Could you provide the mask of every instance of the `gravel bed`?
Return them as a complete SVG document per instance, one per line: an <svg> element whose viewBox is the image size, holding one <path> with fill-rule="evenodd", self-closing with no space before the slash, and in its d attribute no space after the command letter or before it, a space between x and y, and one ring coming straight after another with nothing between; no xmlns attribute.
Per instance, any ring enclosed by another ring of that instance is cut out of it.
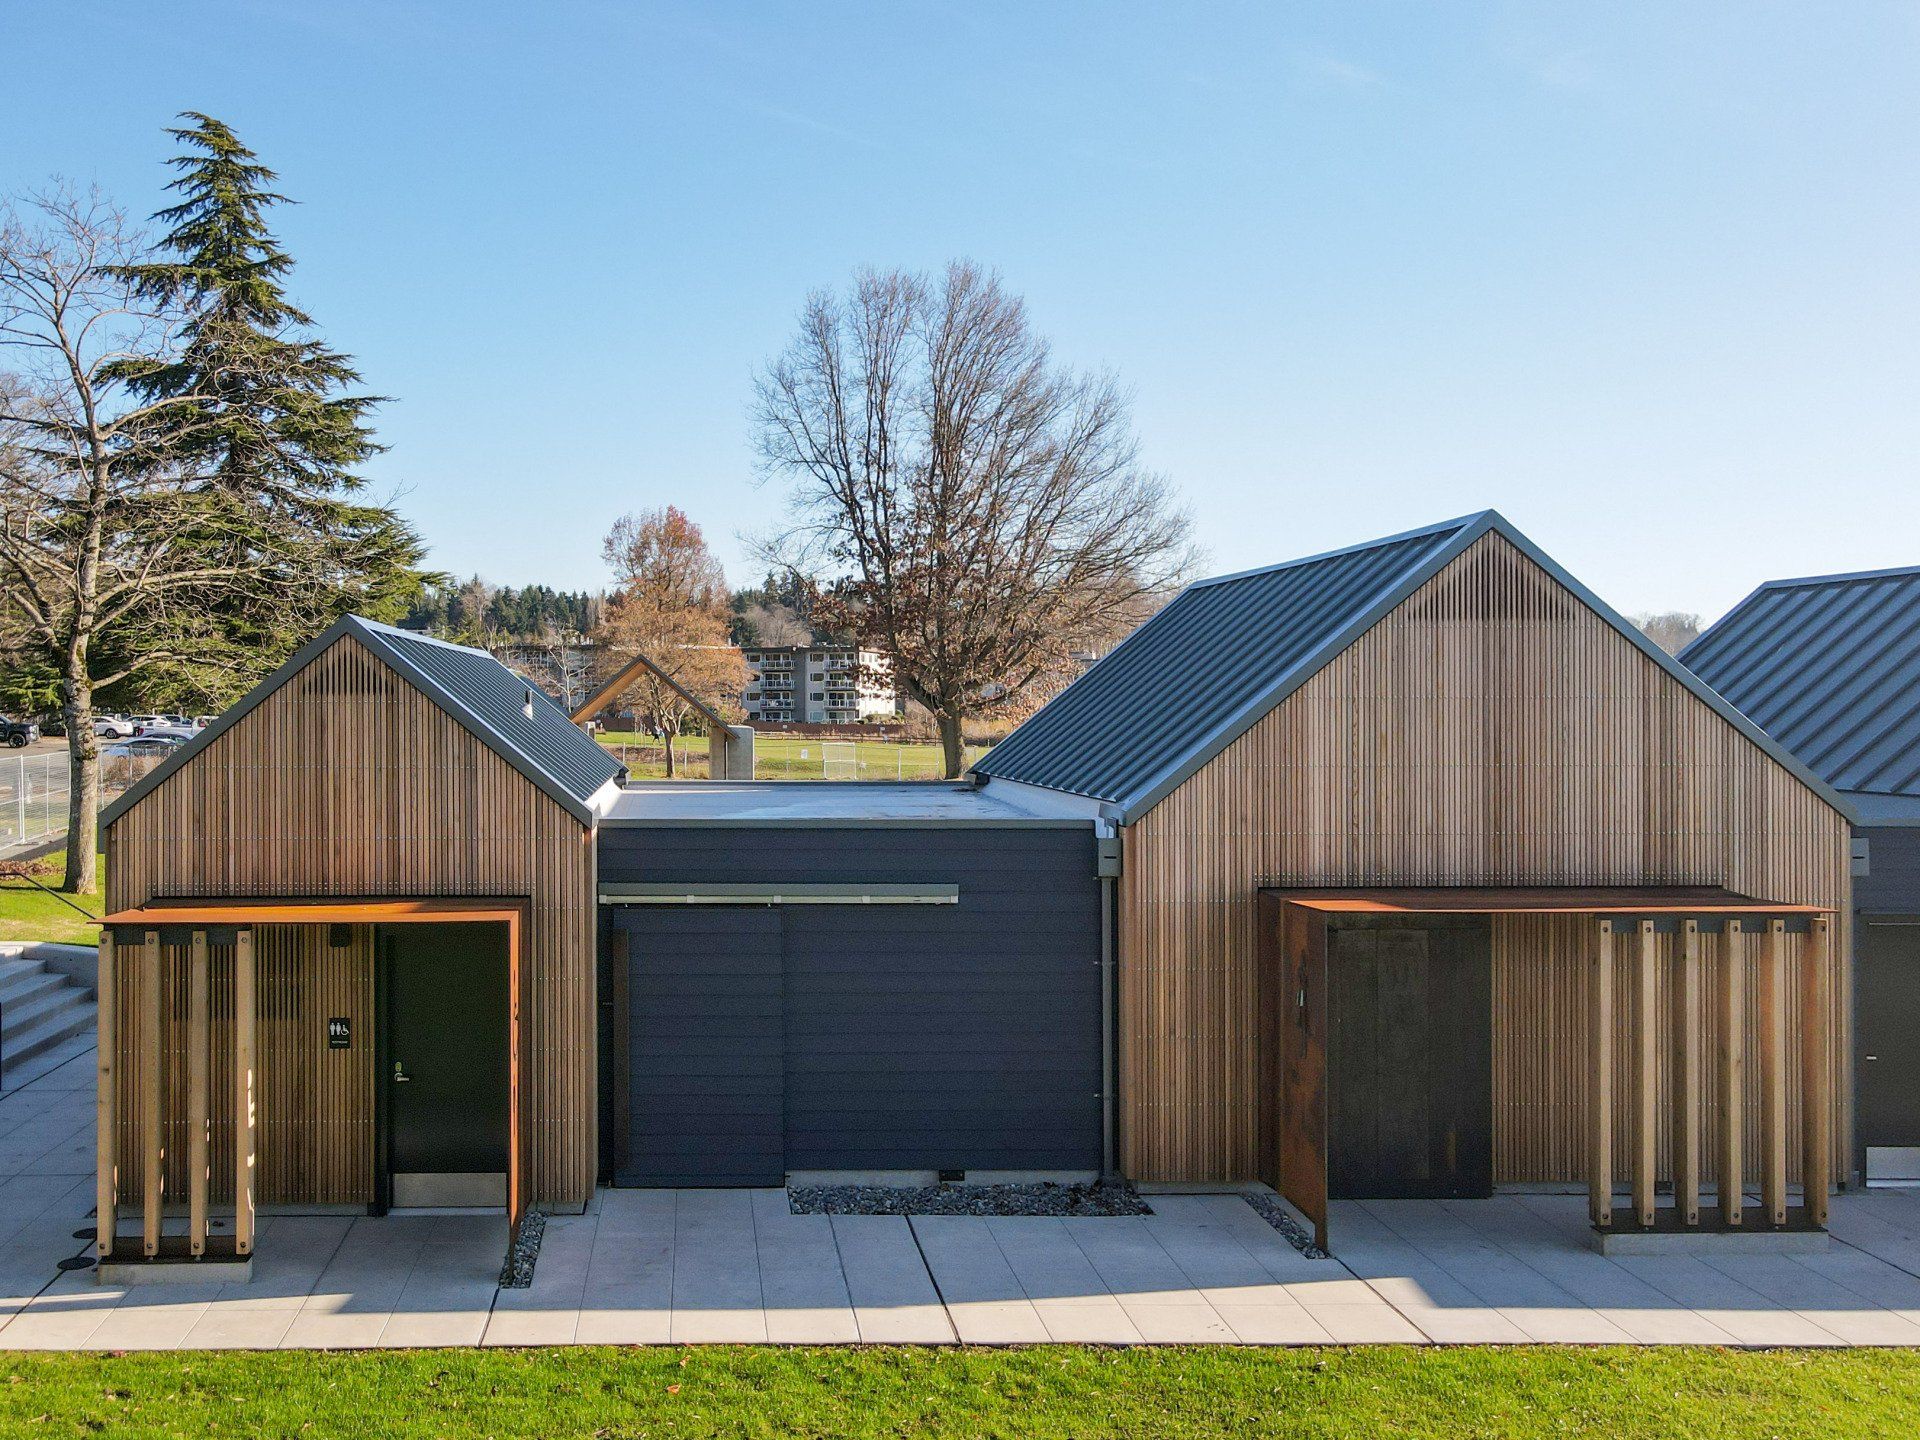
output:
<svg viewBox="0 0 1920 1440"><path fill-rule="evenodd" d="M507 1255L498 1284L503 1288L521 1289L530 1288L546 1222L545 1214L531 1209L522 1219L517 1236Z"/></svg>
<svg viewBox="0 0 1920 1440"><path fill-rule="evenodd" d="M1113 1217L1148 1215L1153 1211L1129 1184L1060 1184L1050 1183L974 1185L956 1183L922 1187L855 1185L789 1187L788 1194L792 1214L897 1215Z"/></svg>
<svg viewBox="0 0 1920 1440"><path fill-rule="evenodd" d="M1315 1244L1311 1235L1272 1194L1257 1191L1243 1194L1246 1202L1274 1229L1305 1257L1312 1259L1328 1258L1327 1253Z"/></svg>

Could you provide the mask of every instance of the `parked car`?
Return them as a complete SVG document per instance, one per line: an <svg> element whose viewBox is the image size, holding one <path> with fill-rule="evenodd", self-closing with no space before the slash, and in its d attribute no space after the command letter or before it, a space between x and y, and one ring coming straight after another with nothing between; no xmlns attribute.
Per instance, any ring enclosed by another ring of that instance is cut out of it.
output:
<svg viewBox="0 0 1920 1440"><path fill-rule="evenodd" d="M24 748L40 739L39 727L31 720L12 720L0 716L0 738L10 748Z"/></svg>
<svg viewBox="0 0 1920 1440"><path fill-rule="evenodd" d="M153 738L168 739L182 743L196 738L199 732L191 724L181 725L165 723L147 727L138 738L145 739Z"/></svg>
<svg viewBox="0 0 1920 1440"><path fill-rule="evenodd" d="M146 734L133 739L110 745L103 751L104 755L112 757L148 758L164 757L176 750L182 742L173 736Z"/></svg>
<svg viewBox="0 0 1920 1440"><path fill-rule="evenodd" d="M213 724L218 717L213 715L201 715L193 718L193 727L196 731L204 729Z"/></svg>
<svg viewBox="0 0 1920 1440"><path fill-rule="evenodd" d="M49 711L33 717L43 737L64 737L67 732L64 716L58 711Z"/></svg>
<svg viewBox="0 0 1920 1440"><path fill-rule="evenodd" d="M94 719L94 732L99 738L114 739L132 739L136 733L133 722L126 716L115 714L97 714Z"/></svg>
<svg viewBox="0 0 1920 1440"><path fill-rule="evenodd" d="M166 717L158 714L145 714L129 716L135 736L143 735L150 728L163 725L167 723Z"/></svg>

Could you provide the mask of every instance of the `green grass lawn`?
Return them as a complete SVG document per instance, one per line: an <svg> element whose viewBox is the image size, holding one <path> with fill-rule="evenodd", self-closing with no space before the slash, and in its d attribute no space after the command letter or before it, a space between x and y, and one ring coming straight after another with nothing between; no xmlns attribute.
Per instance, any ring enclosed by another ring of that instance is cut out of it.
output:
<svg viewBox="0 0 1920 1440"><path fill-rule="evenodd" d="M930 780L943 776L941 746L932 742L897 742L878 739L822 740L816 738L764 733L755 736L756 776L761 779L824 778L824 745L835 746L836 778ZM660 742L654 737L634 732L610 731L600 733L600 743L620 754L623 746L633 779L664 778L665 766ZM675 740L676 755L685 762L678 773L687 778L704 778L708 773L708 738L704 735L684 735ZM985 754L989 746L968 746L966 755L970 763ZM854 775L845 771L849 743L853 746Z"/></svg>
<svg viewBox="0 0 1920 1440"><path fill-rule="evenodd" d="M92 945L97 943L98 931L70 906L20 877L0 874L0 940L40 940ZM56 855L31 863L32 873L45 887L57 889L63 870L63 857ZM101 892L97 889L87 894L65 897L95 916L101 912ZM98 873L104 881L104 855Z"/></svg>
<svg viewBox="0 0 1920 1440"><path fill-rule="evenodd" d="M779 1350L770 1348L481 1350L0 1356L0 1435L399 1437L486 1436L704 1437L1330 1436L1485 1437L1796 1437L1895 1436L1920 1434L1920 1355L1912 1352L1528 1348L1285 1350L1057 1348L998 1351L906 1349Z"/></svg>

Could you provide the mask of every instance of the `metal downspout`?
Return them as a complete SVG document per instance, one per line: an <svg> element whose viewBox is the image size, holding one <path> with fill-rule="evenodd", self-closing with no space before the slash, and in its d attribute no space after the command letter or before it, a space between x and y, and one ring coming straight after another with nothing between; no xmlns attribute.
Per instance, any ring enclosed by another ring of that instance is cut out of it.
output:
<svg viewBox="0 0 1920 1440"><path fill-rule="evenodd" d="M1112 850L1111 860L1103 854L1100 865L1101 1066L1102 1180L1110 1181L1118 1179L1116 1122L1117 1108L1116 885L1119 862L1119 828L1108 820L1096 823L1097 846L1102 851Z"/></svg>

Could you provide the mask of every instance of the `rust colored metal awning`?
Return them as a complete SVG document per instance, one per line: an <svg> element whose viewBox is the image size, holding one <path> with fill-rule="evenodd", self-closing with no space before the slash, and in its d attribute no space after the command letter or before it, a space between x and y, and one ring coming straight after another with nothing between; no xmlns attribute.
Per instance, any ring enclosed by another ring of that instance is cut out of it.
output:
<svg viewBox="0 0 1920 1440"><path fill-rule="evenodd" d="M421 898L373 901L248 899L157 901L103 916L99 923L105 926L224 926L263 924L357 923L396 923L445 921L486 922L520 922L527 912L523 901L480 898Z"/></svg>
<svg viewBox="0 0 1920 1440"><path fill-rule="evenodd" d="M1579 887L1518 886L1514 887L1394 887L1298 888L1271 886L1262 889L1288 904L1328 914L1509 914L1646 915L1815 916L1835 913L1828 907L1767 901L1715 887L1603 886Z"/></svg>

